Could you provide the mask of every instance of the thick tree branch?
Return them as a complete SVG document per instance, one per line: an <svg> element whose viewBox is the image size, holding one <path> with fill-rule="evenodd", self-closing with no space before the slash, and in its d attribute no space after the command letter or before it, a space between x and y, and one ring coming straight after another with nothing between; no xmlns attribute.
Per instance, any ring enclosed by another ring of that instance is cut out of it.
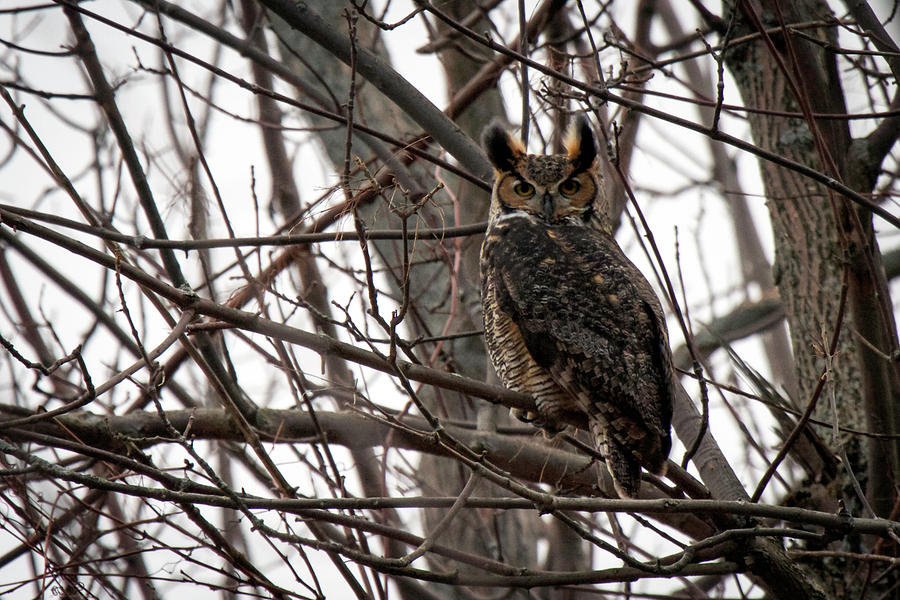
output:
<svg viewBox="0 0 900 600"><path fill-rule="evenodd" d="M410 84L391 67L365 48L357 48L354 65L360 74L401 108L440 145L452 155L469 171L484 180L490 180L491 170L482 150L451 120L415 87ZM293 2L289 0L260 0L263 4L290 25L322 46L346 64L350 65L350 40L326 23L304 2Z"/></svg>

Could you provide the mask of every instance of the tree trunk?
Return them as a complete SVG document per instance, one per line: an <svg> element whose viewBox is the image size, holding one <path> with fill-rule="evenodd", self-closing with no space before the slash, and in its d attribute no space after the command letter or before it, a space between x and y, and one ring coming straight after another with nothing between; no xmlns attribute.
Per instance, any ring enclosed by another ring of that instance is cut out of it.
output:
<svg viewBox="0 0 900 600"><path fill-rule="evenodd" d="M887 358L897 346L896 331L880 255L873 233L871 213L806 177L770 161L762 161L761 168L776 247L775 278L789 324L798 377L799 405L804 410L809 402L816 402L816 415L827 422L863 430L897 433L897 366ZM763 110L746 114L754 140L761 148L818 170L864 194L871 192L881 156L859 156L852 151L861 141L852 141L847 120L814 118L813 114L847 114L835 53L822 48L837 47L837 27L811 29L804 33L819 38L814 42L795 34L778 30L784 24L826 20L834 18L824 1L783 2L767 0L760 2L728 2L728 10L736 13L731 38L760 33L754 40L731 47L725 54L726 64L733 75L746 105ZM827 428L819 432L837 455L841 455L865 492L865 499L855 492L849 474L837 488L852 515L867 515L867 502L878 516L888 517L897 499L897 442L845 435L835 439ZM863 585L863 581L837 581L846 575L841 572L828 581L837 597L845 597L845 586ZM775 117L763 111L803 113L802 117ZM866 552L864 545L853 550Z"/></svg>

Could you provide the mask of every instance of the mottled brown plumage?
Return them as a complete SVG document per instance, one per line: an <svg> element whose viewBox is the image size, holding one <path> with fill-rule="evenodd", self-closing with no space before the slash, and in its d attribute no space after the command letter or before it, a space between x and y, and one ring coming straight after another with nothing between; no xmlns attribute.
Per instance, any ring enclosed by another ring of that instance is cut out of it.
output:
<svg viewBox="0 0 900 600"><path fill-rule="evenodd" d="M635 497L640 489L640 467L663 474L671 443L670 428L675 378L664 319L658 299L643 275L625 256L610 233L602 225L602 190L593 134L587 121L579 118L567 141L568 155L529 155L499 124L485 130L484 145L496 170L489 224L481 254L483 315L487 348L500 379L511 389L533 395L538 413L514 411L515 415L555 433L570 424L593 432L620 497Z"/></svg>

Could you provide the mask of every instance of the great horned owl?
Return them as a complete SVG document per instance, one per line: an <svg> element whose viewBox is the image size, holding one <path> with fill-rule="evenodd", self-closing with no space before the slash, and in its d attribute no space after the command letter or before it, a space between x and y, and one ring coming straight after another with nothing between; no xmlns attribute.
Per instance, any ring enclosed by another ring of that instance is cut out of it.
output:
<svg viewBox="0 0 900 600"><path fill-rule="evenodd" d="M566 139L566 155L530 155L500 124L487 127L482 141L495 170L489 224L481 252L482 301L486 346L501 381L511 389L533 396L538 413L519 411L516 416L554 432L571 425L593 432L620 497L635 497L640 489L640 466L662 475L671 445L670 424L676 379L661 304L648 282L624 254L609 231L603 228L600 202L603 197L594 136L587 119L579 118Z"/></svg>

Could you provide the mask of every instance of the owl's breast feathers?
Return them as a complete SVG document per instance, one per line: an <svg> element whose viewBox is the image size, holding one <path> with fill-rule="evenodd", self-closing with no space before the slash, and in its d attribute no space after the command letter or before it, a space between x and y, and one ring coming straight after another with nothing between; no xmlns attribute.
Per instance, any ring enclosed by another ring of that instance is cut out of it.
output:
<svg viewBox="0 0 900 600"><path fill-rule="evenodd" d="M579 224L547 225L530 216L518 215L495 220L488 230L482 251L486 343L501 380L509 387L533 395L541 408L542 394L551 393L550 404L558 404L556 419L579 426L590 423L592 429L601 429L616 452L627 452L650 471L663 472L671 441L669 433L674 392L674 374L662 310L653 289L609 235Z"/></svg>

